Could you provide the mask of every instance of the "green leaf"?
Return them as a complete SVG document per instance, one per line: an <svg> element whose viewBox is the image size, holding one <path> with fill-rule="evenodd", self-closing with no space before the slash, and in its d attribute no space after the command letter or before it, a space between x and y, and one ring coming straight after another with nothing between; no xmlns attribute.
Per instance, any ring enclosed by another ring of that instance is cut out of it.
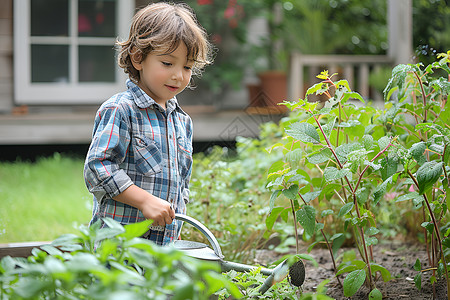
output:
<svg viewBox="0 0 450 300"><path fill-rule="evenodd" d="M423 198L423 196L416 192L409 192L409 193L399 196L395 202L400 202L410 200L417 199L422 200Z"/></svg>
<svg viewBox="0 0 450 300"><path fill-rule="evenodd" d="M303 150L299 148L298 148L287 152L285 156L286 161L292 163L296 163L300 161L302 159L303 155Z"/></svg>
<svg viewBox="0 0 450 300"><path fill-rule="evenodd" d="M317 190L319 191L308 192L304 194L301 195L303 199L306 203L308 203L313 200L315 199L321 194L322 190Z"/></svg>
<svg viewBox="0 0 450 300"><path fill-rule="evenodd" d="M416 259L416 261L413 268L414 268L415 271L420 272L422 270L421 263L419 259Z"/></svg>
<svg viewBox="0 0 450 300"><path fill-rule="evenodd" d="M382 300L383 296L382 298L382 293L376 288L374 288L369 294L369 300Z"/></svg>
<svg viewBox="0 0 450 300"><path fill-rule="evenodd" d="M350 212L353 208L354 207L354 203L353 202L349 202L342 206L338 214L338 216L339 218L344 216Z"/></svg>
<svg viewBox="0 0 450 300"><path fill-rule="evenodd" d="M151 220L147 219L147 220L141 222L128 224L124 226L125 230L125 232L121 234L117 236L126 239L124 240L129 240L135 237L140 237L148 231L148 227L153 223L153 220Z"/></svg>
<svg viewBox="0 0 450 300"><path fill-rule="evenodd" d="M348 100L349 99L355 99L359 100L363 103L365 104L365 102L363 98L359 93L355 92L345 92L343 97L341 101L344 102Z"/></svg>
<svg viewBox="0 0 450 300"><path fill-rule="evenodd" d="M281 191L279 190L275 190L271 195L269 205L270 209L269 214L271 213L274 207L276 198L277 198Z"/></svg>
<svg viewBox="0 0 450 300"><path fill-rule="evenodd" d="M316 211L314 207L308 205L304 205L303 207L296 212L296 216L297 220L300 224L310 236L313 236L315 232L315 221Z"/></svg>
<svg viewBox="0 0 450 300"><path fill-rule="evenodd" d="M324 170L324 174L323 175L326 182L330 182L344 177L350 173L350 170L345 168L340 170L334 167L328 167Z"/></svg>
<svg viewBox="0 0 450 300"><path fill-rule="evenodd" d="M321 94L325 91L327 90L327 85L325 83L321 82L314 84L313 86L308 89L305 96L316 93Z"/></svg>
<svg viewBox="0 0 450 300"><path fill-rule="evenodd" d="M383 92L385 96L385 100L389 100L390 99L386 96L391 93L390 92L392 89L397 88L400 90L402 90L405 83L405 78L406 80L407 73L413 71L414 69L411 65L399 64L392 70L392 75L387 84Z"/></svg>
<svg viewBox="0 0 450 300"><path fill-rule="evenodd" d="M375 206L386 192L388 183L391 183L392 179L393 176L391 176L388 178L379 185L378 185L373 194L374 202Z"/></svg>
<svg viewBox="0 0 450 300"><path fill-rule="evenodd" d="M363 148L361 144L356 142L354 143L343 144L336 148L336 154L341 162L341 163L345 163L346 162L348 158L347 159L348 154L362 149Z"/></svg>
<svg viewBox="0 0 450 300"><path fill-rule="evenodd" d="M323 125L322 128L326 137L329 138L331 134L333 129L334 129L335 123L337 118L335 117L334 117L330 119L330 120L327 124Z"/></svg>
<svg viewBox="0 0 450 300"><path fill-rule="evenodd" d="M362 270L356 270L348 274L344 280L343 284L344 294L345 297L350 297L354 295L359 289L365 281L366 273L364 269L360 269Z"/></svg>
<svg viewBox="0 0 450 300"><path fill-rule="evenodd" d="M266 226L268 230L270 230L272 229L275 222L279 215L284 209L283 207L274 207L271 212L267 218L266 219Z"/></svg>
<svg viewBox="0 0 450 300"><path fill-rule="evenodd" d="M282 190L283 195L289 199L293 200L297 199L298 195L299 186L295 184L293 185L292 185L287 189Z"/></svg>
<svg viewBox="0 0 450 300"><path fill-rule="evenodd" d="M380 265L375 263L371 263L371 270L374 275L376 272L380 272L380 273L382 277L384 282L389 282L387 281L391 280L391 275L389 271L384 267Z"/></svg>
<svg viewBox="0 0 450 300"><path fill-rule="evenodd" d="M290 127L290 129L287 129L286 132L289 136L307 143L319 144L320 142L320 137L315 127L311 124L303 122L302 123L296 122L298 123L293 123Z"/></svg>
<svg viewBox="0 0 450 300"><path fill-rule="evenodd" d="M309 163L314 164L318 164L323 163L327 161L332 157L332 153L330 149L328 148L323 148L318 151L310 154L306 157Z"/></svg>
<svg viewBox="0 0 450 300"><path fill-rule="evenodd" d="M371 150L374 144L374 140L372 136L367 134L362 137L361 143L366 150Z"/></svg>
<svg viewBox="0 0 450 300"><path fill-rule="evenodd" d="M420 142L412 145L408 152L417 162L420 165L424 164L426 162L426 158L424 154L424 153L426 149L426 145L424 142Z"/></svg>
<svg viewBox="0 0 450 300"><path fill-rule="evenodd" d="M448 165L449 163L450 165L450 149L447 144L444 148L443 159L444 164Z"/></svg>
<svg viewBox="0 0 450 300"><path fill-rule="evenodd" d="M414 280L415 285L418 290L420 291L421 289L422 273L419 273L415 275Z"/></svg>
<svg viewBox="0 0 450 300"><path fill-rule="evenodd" d="M448 248L450 248L450 237L447 237L442 240L442 245Z"/></svg>
<svg viewBox="0 0 450 300"><path fill-rule="evenodd" d="M438 180L442 173L442 169L443 163L441 162L431 161L424 164L418 169L416 173L416 177L418 182L419 192L422 195L431 190L435 182Z"/></svg>

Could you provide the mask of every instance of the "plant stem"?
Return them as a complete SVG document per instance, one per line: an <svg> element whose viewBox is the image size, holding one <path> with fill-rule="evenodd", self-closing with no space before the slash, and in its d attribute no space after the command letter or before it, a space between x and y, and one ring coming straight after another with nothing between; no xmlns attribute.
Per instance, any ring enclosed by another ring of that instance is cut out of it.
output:
<svg viewBox="0 0 450 300"><path fill-rule="evenodd" d="M298 236L297 221L296 217L294 204L292 199L289 199L290 201L292 211L294 222L294 226L296 242L296 254L299 254L299 241Z"/></svg>
<svg viewBox="0 0 450 300"><path fill-rule="evenodd" d="M328 250L329 250L333 265L335 274L338 272L337 267L333 252L331 246L331 245L326 236L323 230L324 229L320 229L322 235L327 246ZM302 194L298 193L299 196L306 206L307 205L308 205L301 195ZM343 286L338 276L336 274L336 277L341 288L343 287ZM315 222L318 223L318 221L319 220L315 219ZM293 206L292 201L291 199L291 204L293 208ZM294 216L294 220L296 220L295 217L295 213ZM297 246L298 244L298 239L297 241ZM298 248L297 250L297 255L298 253ZM293 210L294 212L294 207Z"/></svg>
<svg viewBox="0 0 450 300"><path fill-rule="evenodd" d="M424 118L423 122L426 123L427 121L427 117L426 100L426 95L424 90L423 83L420 77L417 72L414 72L414 74L416 77L419 83L421 90L422 97L423 101L424 114Z"/></svg>
<svg viewBox="0 0 450 300"><path fill-rule="evenodd" d="M364 252L364 259L368 267L368 271L369 275L368 278L371 289L373 288L372 274L369 257L368 256L368 250L366 245L365 240L363 229L357 225L359 233L361 237L362 245ZM309 111L313 117L321 132L325 140L328 147L332 153L336 160L340 168L343 169L343 166L339 159L323 129L323 128L317 118L313 115L311 111ZM354 204L358 219L361 219L361 215L357 201L355 190L352 186L350 181L346 175L344 177L352 194Z"/></svg>
<svg viewBox="0 0 450 300"><path fill-rule="evenodd" d="M437 241L439 245L441 257L443 264L444 267L447 284L447 296L449 300L450 300L450 285L448 273L447 266L444 254L441 237L437 222L436 221L434 214L432 210L426 194L423 194L424 200L427 206L430 216L431 217L436 235ZM416 179L413 175L410 170L407 170L409 176L414 182L417 188L418 187L419 187L418 183Z"/></svg>

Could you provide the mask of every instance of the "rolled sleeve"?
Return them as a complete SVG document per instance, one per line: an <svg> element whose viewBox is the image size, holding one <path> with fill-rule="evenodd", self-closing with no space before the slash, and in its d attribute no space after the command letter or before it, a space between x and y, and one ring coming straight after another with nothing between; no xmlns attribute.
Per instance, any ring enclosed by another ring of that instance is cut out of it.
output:
<svg viewBox="0 0 450 300"><path fill-rule="evenodd" d="M106 197L112 198L116 196L134 183L122 168L120 168L120 164L124 161L130 141L130 136L128 130L128 123L125 115L119 107L108 107L101 108L97 114L94 127L93 138L86 159L84 170L84 174L86 185L89 191L94 194L99 203Z"/></svg>

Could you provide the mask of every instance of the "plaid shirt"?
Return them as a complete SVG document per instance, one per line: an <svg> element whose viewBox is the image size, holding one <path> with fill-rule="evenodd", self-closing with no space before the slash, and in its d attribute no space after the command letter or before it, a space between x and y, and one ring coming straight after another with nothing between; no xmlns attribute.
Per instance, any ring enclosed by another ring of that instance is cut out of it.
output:
<svg viewBox="0 0 450 300"><path fill-rule="evenodd" d="M90 225L104 217L110 217L124 225L145 220L143 214L136 208L111 199L133 184L147 191L153 195L170 202L176 213L186 214L186 204L189 200L189 191L188 186L192 165L192 135L193 131L191 119L179 106L175 97L167 102L165 110L130 80L127 81L128 90L115 95L101 105L96 114L92 141L86 159L84 169L84 176L87 187L94 197L93 215ZM152 226L145 237L160 244L165 245L177 238L181 229L182 222L175 219L174 223L164 226Z"/></svg>

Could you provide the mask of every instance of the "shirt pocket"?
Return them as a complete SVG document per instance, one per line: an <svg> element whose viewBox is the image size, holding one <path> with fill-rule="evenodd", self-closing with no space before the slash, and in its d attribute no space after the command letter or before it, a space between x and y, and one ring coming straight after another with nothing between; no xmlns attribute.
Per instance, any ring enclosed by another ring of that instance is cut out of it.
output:
<svg viewBox="0 0 450 300"><path fill-rule="evenodd" d="M141 173L148 176L157 173L161 172L162 168L161 166L162 162L162 155L160 150L156 142L145 137L135 137L133 145L134 149L135 160L136 170Z"/></svg>
<svg viewBox="0 0 450 300"><path fill-rule="evenodd" d="M192 145L189 140L183 137L178 137L177 139L178 151L178 165L180 174L183 179L190 175L190 171L192 166L193 159L192 156L192 152L193 150Z"/></svg>

